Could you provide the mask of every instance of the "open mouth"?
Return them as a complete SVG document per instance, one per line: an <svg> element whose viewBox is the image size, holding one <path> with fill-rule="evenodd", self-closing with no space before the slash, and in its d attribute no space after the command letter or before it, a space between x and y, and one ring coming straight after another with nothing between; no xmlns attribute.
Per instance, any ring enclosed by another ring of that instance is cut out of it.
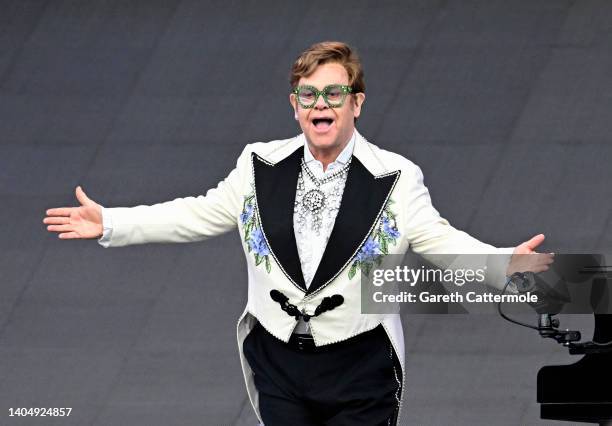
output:
<svg viewBox="0 0 612 426"><path fill-rule="evenodd" d="M330 118L316 118L311 121L317 130L327 130L332 124L334 120Z"/></svg>

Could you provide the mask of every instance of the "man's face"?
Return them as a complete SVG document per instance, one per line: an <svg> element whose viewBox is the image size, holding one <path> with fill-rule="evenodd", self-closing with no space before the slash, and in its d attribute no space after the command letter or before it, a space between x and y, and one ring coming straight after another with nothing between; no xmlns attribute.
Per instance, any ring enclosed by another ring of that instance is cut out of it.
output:
<svg viewBox="0 0 612 426"><path fill-rule="evenodd" d="M310 146L316 150L326 151L343 148L344 144L348 141L354 130L354 119L360 115L361 106L365 98L363 92L354 95L348 94L343 105L336 108L329 107L322 96L319 96L313 108L304 108L298 102L296 96L293 92L290 96L290 101L296 113L301 128ZM348 73L340 63L327 63L318 66L310 76L301 78L297 86L310 85L320 91L331 84L349 85Z"/></svg>

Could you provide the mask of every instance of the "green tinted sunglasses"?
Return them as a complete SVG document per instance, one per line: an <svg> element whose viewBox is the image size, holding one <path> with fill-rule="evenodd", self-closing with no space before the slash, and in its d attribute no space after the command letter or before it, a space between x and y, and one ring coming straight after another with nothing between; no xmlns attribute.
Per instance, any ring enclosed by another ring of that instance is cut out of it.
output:
<svg viewBox="0 0 612 426"><path fill-rule="evenodd" d="M312 108L316 103L320 95L322 95L325 102L330 108L339 108L344 104L347 94L352 92L352 87L346 85L334 84L326 86L320 91L313 86L308 85L298 86L291 91L296 95L299 104L304 108Z"/></svg>

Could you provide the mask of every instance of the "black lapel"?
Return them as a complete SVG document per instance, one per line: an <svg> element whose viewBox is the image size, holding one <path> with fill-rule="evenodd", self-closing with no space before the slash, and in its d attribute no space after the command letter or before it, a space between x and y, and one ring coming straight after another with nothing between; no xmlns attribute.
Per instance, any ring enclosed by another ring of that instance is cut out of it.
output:
<svg viewBox="0 0 612 426"><path fill-rule="evenodd" d="M304 291L306 290L293 228L293 216L298 176L301 166L300 162L303 154L303 145L289 156L275 164L268 163L253 153L253 169L256 193L256 202L263 232L269 245L271 252L287 277L296 285Z"/></svg>
<svg viewBox="0 0 612 426"><path fill-rule="evenodd" d="M391 191L395 184L399 171L387 175L383 177L375 178L354 155L351 162L339 210L329 239L320 264L308 289L307 294L313 293L328 284L347 264L360 247L373 228Z"/></svg>

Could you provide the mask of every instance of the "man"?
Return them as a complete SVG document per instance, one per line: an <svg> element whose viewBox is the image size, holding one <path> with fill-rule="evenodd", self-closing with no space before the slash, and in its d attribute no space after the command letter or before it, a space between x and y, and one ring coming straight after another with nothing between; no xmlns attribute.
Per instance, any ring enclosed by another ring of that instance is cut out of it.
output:
<svg viewBox="0 0 612 426"><path fill-rule="evenodd" d="M360 312L360 271L369 269L376 260L388 253L402 254L410 248L419 254L456 253L532 253L545 237L541 234L513 249L499 249L483 243L449 225L433 207L419 168L407 159L369 143L354 129L365 99L365 86L360 61L348 45L338 42L321 42L310 47L293 63L289 99L303 133L291 139L247 145L230 174L205 196L181 198L155 205L126 208L102 208L77 187L76 195L81 207L48 209L44 223L62 239L102 237L99 242L106 247L156 242L185 242L205 239L239 227L248 266L248 303L237 327L239 350L248 393L258 418L268 425L386 425L398 422L403 385L404 345L401 323L398 314L364 315ZM536 256L529 269L540 273L552 261L551 256ZM519 267L510 263L507 272Z"/></svg>

